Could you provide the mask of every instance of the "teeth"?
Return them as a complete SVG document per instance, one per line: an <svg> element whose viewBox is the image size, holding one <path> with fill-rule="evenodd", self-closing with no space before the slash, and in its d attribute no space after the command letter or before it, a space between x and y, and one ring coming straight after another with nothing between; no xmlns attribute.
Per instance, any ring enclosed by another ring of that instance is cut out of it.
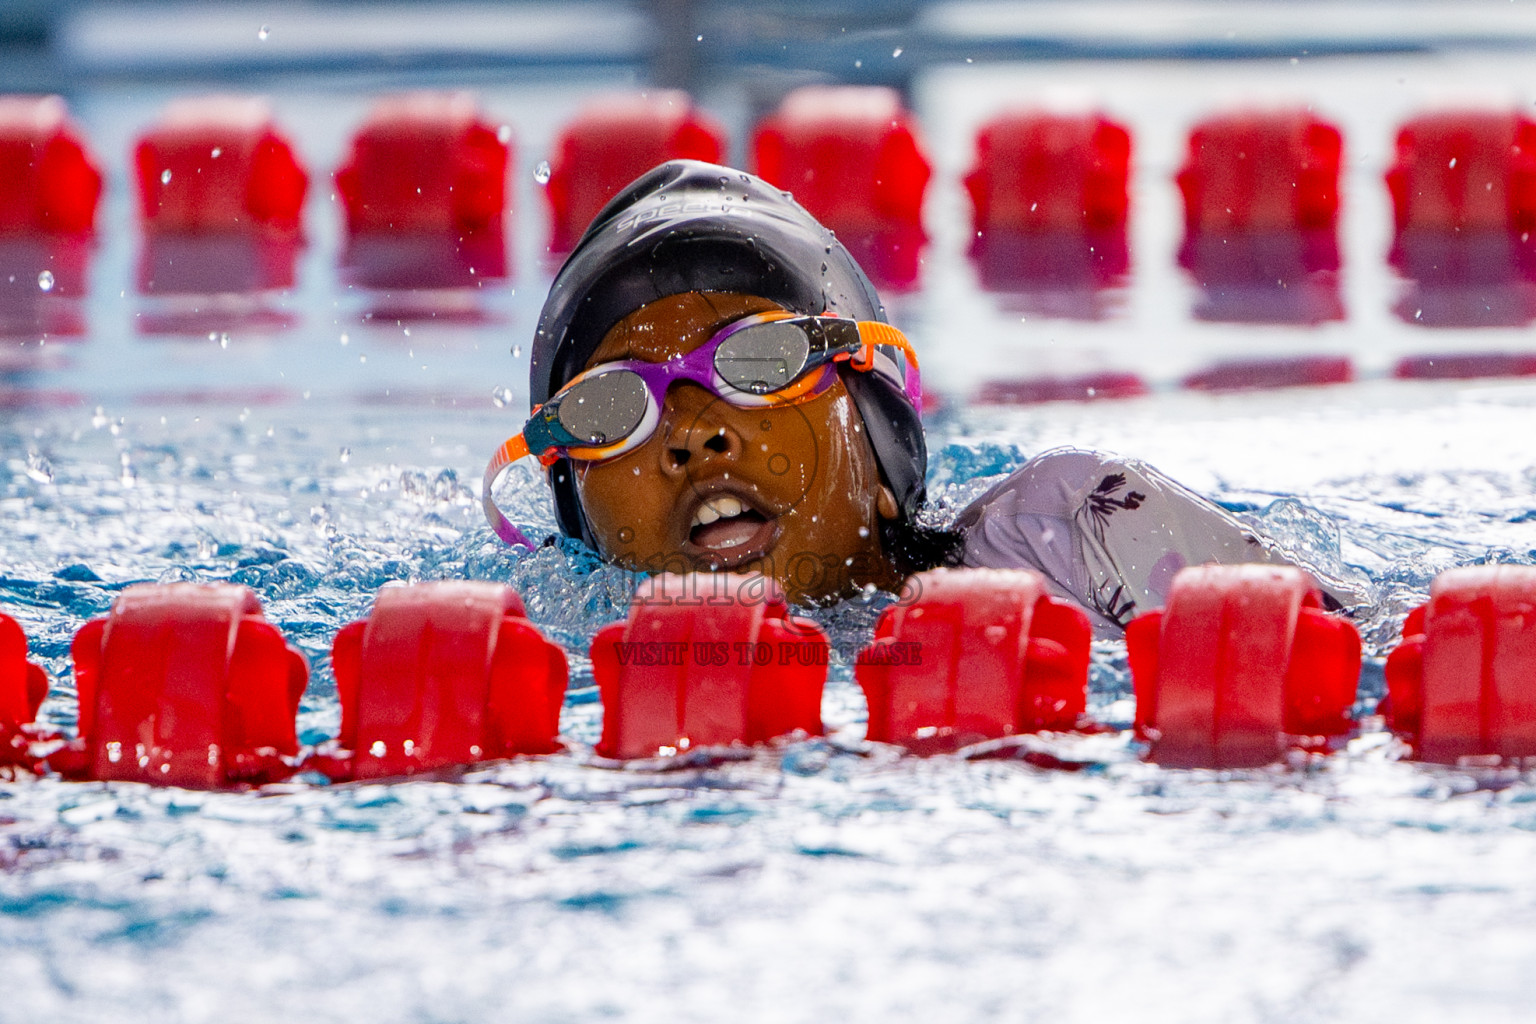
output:
<svg viewBox="0 0 1536 1024"><path fill-rule="evenodd" d="M723 495L708 500L696 510L693 521L694 526L710 524L722 518L731 518L739 515L743 512L744 506L740 500L728 495Z"/></svg>

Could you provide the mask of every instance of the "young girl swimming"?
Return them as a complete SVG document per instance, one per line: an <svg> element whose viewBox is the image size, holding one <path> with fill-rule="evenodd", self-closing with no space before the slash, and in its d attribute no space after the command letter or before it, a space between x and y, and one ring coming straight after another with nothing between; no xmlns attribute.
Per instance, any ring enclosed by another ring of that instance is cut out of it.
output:
<svg viewBox="0 0 1536 1024"><path fill-rule="evenodd" d="M924 521L926 455L917 357L901 332L887 324L875 289L842 245L787 194L740 170L675 160L639 178L600 212L555 278L536 330L530 376L532 415L520 434L503 444L486 469L483 502L492 527L508 543L530 543L497 509L491 488L507 464L531 454L546 466L558 525L613 563L639 571L756 570L776 579L793 602L828 600L864 587L894 589L912 572L943 565L1032 568L1092 614L1100 633L1114 635L1139 611L1160 606L1176 570L1193 564L1297 561L1213 504L1142 464L1091 451L1061 450L1038 455L973 502L948 529ZM1344 605L1360 600L1347 584L1318 576L1327 594Z"/></svg>

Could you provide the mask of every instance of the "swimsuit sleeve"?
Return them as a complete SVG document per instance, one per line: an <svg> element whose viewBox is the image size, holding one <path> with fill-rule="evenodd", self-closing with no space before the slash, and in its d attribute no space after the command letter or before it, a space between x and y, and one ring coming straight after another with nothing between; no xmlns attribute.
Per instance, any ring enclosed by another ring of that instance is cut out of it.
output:
<svg viewBox="0 0 1536 1024"><path fill-rule="evenodd" d="M963 563L967 566L1036 569L1049 578L1054 589L1094 613L1098 633L1115 636L1138 613L1162 606L1174 575L1187 565L1253 563L1300 564L1298 560L1214 504L1143 463L1083 450L1059 449L1034 458L968 506L955 525L964 535ZM1364 596L1358 588L1310 569L1328 597L1342 605L1362 603Z"/></svg>

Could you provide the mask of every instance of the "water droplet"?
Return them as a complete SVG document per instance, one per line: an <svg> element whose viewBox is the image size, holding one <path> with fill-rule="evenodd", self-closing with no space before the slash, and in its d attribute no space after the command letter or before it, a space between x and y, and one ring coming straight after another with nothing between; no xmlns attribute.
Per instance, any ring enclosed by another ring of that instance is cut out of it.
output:
<svg viewBox="0 0 1536 1024"><path fill-rule="evenodd" d="M870 534L869 528L861 526L858 530L858 535L862 538L867 538Z"/></svg>
<svg viewBox="0 0 1536 1024"><path fill-rule="evenodd" d="M40 453L34 451L28 453L26 470L27 476L38 483L51 484L54 479L54 471L48 459Z"/></svg>
<svg viewBox="0 0 1536 1024"><path fill-rule="evenodd" d="M893 50L892 57L895 58L899 58L903 52L903 48L898 47Z"/></svg>
<svg viewBox="0 0 1536 1024"><path fill-rule="evenodd" d="M509 387L505 386L501 386L493 389L492 394L492 402L498 408L504 408L512 404L514 397L514 391Z"/></svg>
<svg viewBox="0 0 1536 1024"><path fill-rule="evenodd" d="M439 504L453 501L461 494L456 472L452 469L442 469L433 479L431 486L432 496Z"/></svg>
<svg viewBox="0 0 1536 1024"><path fill-rule="evenodd" d="M263 41L267 40L270 34L270 28L266 25L262 25L259 29L257 35L258 40Z"/></svg>
<svg viewBox="0 0 1536 1024"><path fill-rule="evenodd" d="M497 134L498 141L504 145L508 144L512 137L512 130L510 125L504 124L498 127Z"/></svg>
<svg viewBox="0 0 1536 1024"><path fill-rule="evenodd" d="M702 42L704 38L703 34L696 35L696 42Z"/></svg>
<svg viewBox="0 0 1536 1024"><path fill-rule="evenodd" d="M230 342L230 337L227 332L219 333L219 344L221 349L228 349Z"/></svg>
<svg viewBox="0 0 1536 1024"><path fill-rule="evenodd" d="M211 151L211 158L215 159L219 158L222 154L222 147L214 147Z"/></svg>
<svg viewBox="0 0 1536 1024"><path fill-rule="evenodd" d="M1448 167L1452 169L1456 168L1457 162L1457 157L1452 157L1449 162Z"/></svg>
<svg viewBox="0 0 1536 1024"><path fill-rule="evenodd" d="M168 185L172 178L172 173L170 169L164 169L160 177L162 185Z"/></svg>
<svg viewBox="0 0 1536 1024"><path fill-rule="evenodd" d="M93 428L99 429L107 424L108 420L105 414L103 406L97 406L92 417L91 421Z"/></svg>
<svg viewBox="0 0 1536 1024"><path fill-rule="evenodd" d="M534 172L534 178L536 182L542 185L548 183L551 177L551 168L548 161L540 161L537 165Z"/></svg>
<svg viewBox="0 0 1536 1024"><path fill-rule="evenodd" d="M339 342L342 347L348 346L350 339L348 333L342 333L339 338Z"/></svg>
<svg viewBox="0 0 1536 1024"><path fill-rule="evenodd" d="M522 354L522 346L519 344L515 344L512 349L511 352L514 358L521 358Z"/></svg>
<svg viewBox="0 0 1536 1024"><path fill-rule="evenodd" d="M349 461L351 453L350 447L342 447L339 451L339 458L341 462L345 463Z"/></svg>
<svg viewBox="0 0 1536 1024"><path fill-rule="evenodd" d="M54 275L49 271L45 270L39 273L37 280L39 289L45 292L49 292L54 288L55 280Z"/></svg>

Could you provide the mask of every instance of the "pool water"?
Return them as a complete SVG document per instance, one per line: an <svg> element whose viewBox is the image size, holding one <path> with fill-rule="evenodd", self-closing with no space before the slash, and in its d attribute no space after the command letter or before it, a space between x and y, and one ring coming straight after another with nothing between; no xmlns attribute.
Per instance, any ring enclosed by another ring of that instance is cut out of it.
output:
<svg viewBox="0 0 1536 1024"><path fill-rule="evenodd" d="M81 338L15 345L0 418L0 606L20 620L55 683L43 720L73 725L69 640L125 586L140 581L229 580L249 585L314 668L299 720L305 743L334 735L340 714L326 660L330 639L387 581L466 577L511 582L572 661L563 755L483 766L452 779L325 787L306 780L249 793L211 793L25 778L0 787L0 1020L343 1021L839 1020L1520 1021L1534 999L1536 778L1514 769L1479 773L1406 764L1385 734L1368 729L1337 757L1250 772L1172 772L1141 763L1125 733L1040 741L1085 769L1048 772L1018 761L912 758L861 743L864 704L847 668L885 598L816 610L837 651L824 707L830 737L658 769L610 770L588 764L602 715L583 652L596 628L623 615L631 580L567 544L514 553L493 539L478 510L478 471L527 406L525 346L549 279L534 171L558 125L614 80L482 89L484 108L513 127L518 147L514 279L477 297L475 317L369 317L371 298L336 283L337 211L324 177L375 94L367 86L274 92L274 108L314 173L299 288L270 300L281 317L186 337L140 328L153 303L134 294L126 148L174 93L122 87L72 97L72 107L111 176ZM1445 82L1514 89L1525 56L1202 65L1056 64L933 71L913 91L936 165L923 287L888 299L945 402L930 424L933 500L950 512L1028 456L1066 443L1132 454L1250 517L1285 541L1372 583L1361 713L1380 695L1380 658L1436 572L1468 562L1536 562L1535 383L1392 381L1385 368L1403 353L1528 348L1528 329L1426 331L1390 314L1399 285L1381 260L1389 225L1380 180L1397 120ZM1196 322L1192 290L1173 265L1178 209L1169 181L1182 132L1222 94L1314 100L1346 127L1345 318L1316 329ZM1005 100L1051 87L1090 91L1137 133L1133 271L1107 320L1078 321L1023 314L979 288L963 253L968 216L958 190L973 127ZM1332 387L1215 396L1176 388L1180 376L1216 357L1346 351L1364 379ZM967 398L988 375L1130 367L1153 382L1149 396L1122 401L979 408ZM1121 645L1096 647L1090 707L1101 720L1124 726L1133 712ZM518 466L502 503L534 535L554 532L538 475ZM720 95L717 107L740 122L739 96Z"/></svg>

